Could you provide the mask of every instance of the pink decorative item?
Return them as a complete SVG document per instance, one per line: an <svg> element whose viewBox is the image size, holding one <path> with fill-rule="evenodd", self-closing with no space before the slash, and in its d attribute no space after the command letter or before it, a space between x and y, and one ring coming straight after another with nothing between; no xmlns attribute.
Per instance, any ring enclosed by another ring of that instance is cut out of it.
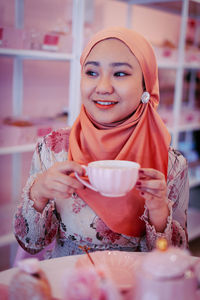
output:
<svg viewBox="0 0 200 300"><path fill-rule="evenodd" d="M42 49L45 50L49 50L56 51L58 50L59 36L54 34L46 34L44 37Z"/></svg>
<svg viewBox="0 0 200 300"><path fill-rule="evenodd" d="M121 296L114 284L112 282L110 278L107 278L105 273L103 273L102 268L99 271L93 267L88 267L88 266L84 268L67 270L63 276L63 300L102 300L100 299L109 300L122 300Z"/></svg>
<svg viewBox="0 0 200 300"><path fill-rule="evenodd" d="M17 118L6 118L0 125L0 143L1 147L5 147L23 145L32 144L36 143L38 137L42 137L48 134L53 130L59 128L66 127L66 122L57 120L53 118L46 119L39 118L41 119Z"/></svg>
<svg viewBox="0 0 200 300"><path fill-rule="evenodd" d="M174 247L170 247L165 249L156 249L144 257L143 261L141 263L138 267L135 278L136 279L134 293L134 299L138 299L142 300L151 299L160 300L158 299L166 300L177 299L186 300L191 299L195 300L199 299L197 288L198 286L197 273L195 270L195 264L196 264L188 252ZM199 260L197 264L200 263L200 260Z"/></svg>
<svg viewBox="0 0 200 300"><path fill-rule="evenodd" d="M6 48L21 49L23 48L23 31L20 29L13 27L4 27L2 33L2 46ZM1 37L0 39L1 41Z"/></svg>
<svg viewBox="0 0 200 300"><path fill-rule="evenodd" d="M104 196L111 197L120 197L125 195L134 187L138 177L138 173L140 166L138 163L129 161L115 160L102 160L100 161L96 161L89 163L87 167L83 166L85 168L90 184L84 180L80 178L76 172L75 175L79 181L89 188L100 193Z"/></svg>
<svg viewBox="0 0 200 300"><path fill-rule="evenodd" d="M25 271L26 273L33 274L39 272L40 268L39 264L39 260L35 258L28 258L30 259L25 259L18 262L18 265L19 269Z"/></svg>
<svg viewBox="0 0 200 300"><path fill-rule="evenodd" d="M34 300L32 299L39 300L52 300L51 287L46 275L40 267L38 260L34 258L20 261L19 268L13 276L9 286L9 300L20 300L25 299Z"/></svg>

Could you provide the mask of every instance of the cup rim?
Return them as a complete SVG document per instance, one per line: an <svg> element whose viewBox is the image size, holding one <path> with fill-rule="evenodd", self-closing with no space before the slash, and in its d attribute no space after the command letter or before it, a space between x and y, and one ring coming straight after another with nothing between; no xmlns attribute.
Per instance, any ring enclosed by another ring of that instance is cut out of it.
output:
<svg viewBox="0 0 200 300"><path fill-rule="evenodd" d="M93 161L89 163L88 162L88 166L97 167L97 168L102 166L103 164L105 169L106 168L108 169L111 167L107 166L106 165L106 164L110 164L109 163L114 165L114 163L117 169L118 164L120 168L123 167L122 164L124 164L124 167L126 169L131 168L129 169L135 168L139 169L140 168L140 164L136 162L132 161L124 160L96 160L98 161Z"/></svg>

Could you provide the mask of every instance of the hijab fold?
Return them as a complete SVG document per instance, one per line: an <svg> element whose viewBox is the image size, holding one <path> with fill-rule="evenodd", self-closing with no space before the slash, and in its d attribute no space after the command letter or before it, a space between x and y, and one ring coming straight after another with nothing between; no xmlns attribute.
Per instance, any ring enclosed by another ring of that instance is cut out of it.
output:
<svg viewBox="0 0 200 300"><path fill-rule="evenodd" d="M82 105L80 113L71 130L69 144L69 159L85 165L92 161L109 159L134 161L140 164L142 168L153 168L160 171L167 177L168 157L168 151L170 143L170 136L164 124L156 111L159 101L159 95L157 65L154 53L150 44L139 34L131 30L124 28L114 28L101 31L95 35L85 48L81 57L81 65L83 66L86 58L96 43L108 38L117 38L126 44L139 61L143 73L146 89L150 94L150 101L146 104L140 103L134 114L122 122L116 123L109 126L103 125L92 119L87 113L83 105ZM105 197L96 192L87 189L78 191L79 196L90 206L109 228L115 232L136 237L142 236L145 232L145 227L144 222L140 218L144 211L144 200L135 188L125 196L114 198Z"/></svg>

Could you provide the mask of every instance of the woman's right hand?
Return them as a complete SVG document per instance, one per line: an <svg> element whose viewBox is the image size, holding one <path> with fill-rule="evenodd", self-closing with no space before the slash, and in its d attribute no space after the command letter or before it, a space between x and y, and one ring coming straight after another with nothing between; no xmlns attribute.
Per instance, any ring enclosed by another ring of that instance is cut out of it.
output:
<svg viewBox="0 0 200 300"><path fill-rule="evenodd" d="M60 199L65 199L71 196L78 189L83 189L84 185L79 182L76 178L69 176L72 172L77 172L80 176L84 174L84 170L78 163L71 161L67 161L65 162L57 162L50 168L46 171L38 175L35 180L31 188L30 193L30 197L34 202L34 207L37 211L42 212L49 199L59 198Z"/></svg>

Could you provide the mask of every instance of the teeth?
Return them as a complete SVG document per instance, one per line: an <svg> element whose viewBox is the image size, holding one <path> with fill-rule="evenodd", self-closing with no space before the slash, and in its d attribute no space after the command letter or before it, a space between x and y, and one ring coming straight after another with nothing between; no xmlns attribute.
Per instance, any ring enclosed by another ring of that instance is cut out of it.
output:
<svg viewBox="0 0 200 300"><path fill-rule="evenodd" d="M95 102L101 105L111 105L116 103L114 102L109 102L101 101L97 101Z"/></svg>

